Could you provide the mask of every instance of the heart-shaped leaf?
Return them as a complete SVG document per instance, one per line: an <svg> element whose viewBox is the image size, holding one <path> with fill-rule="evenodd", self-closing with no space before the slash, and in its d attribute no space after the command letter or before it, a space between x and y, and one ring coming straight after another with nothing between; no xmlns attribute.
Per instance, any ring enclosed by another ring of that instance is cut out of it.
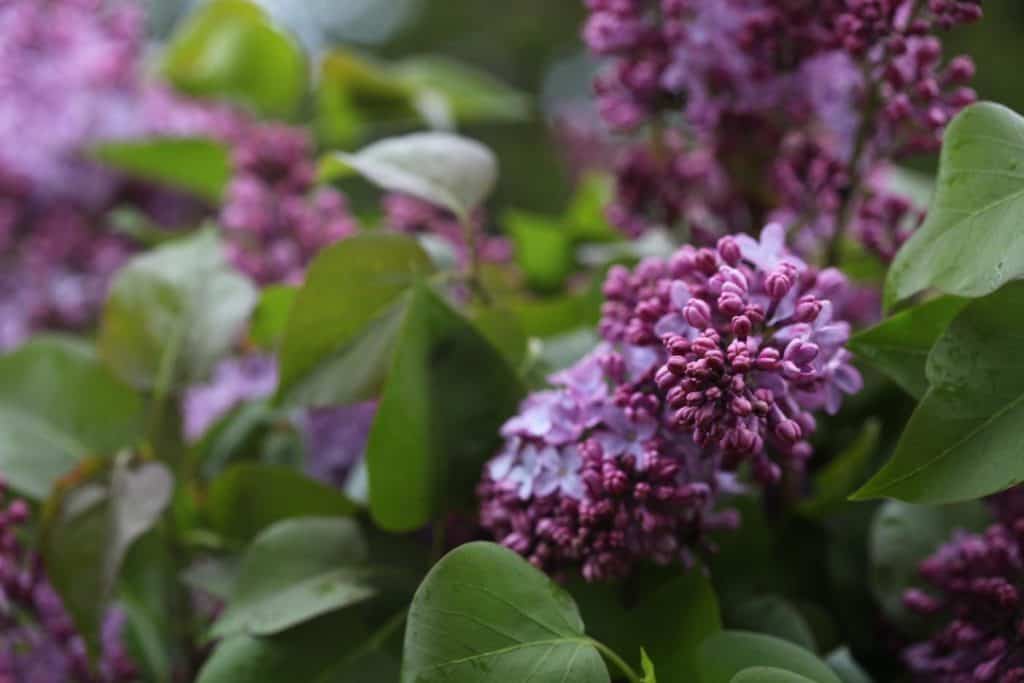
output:
<svg viewBox="0 0 1024 683"><path fill-rule="evenodd" d="M417 590L408 616L401 683L477 683L484 675L496 681L530 681L538 683L608 683L610 677L598 651L584 633L583 622L571 597L543 574L513 552L493 544L477 542L458 547L437 563Z"/></svg>
<svg viewBox="0 0 1024 683"><path fill-rule="evenodd" d="M96 356L91 346L80 341L59 337L39 337L12 353L0 357L0 472L12 488L35 499L41 499L48 495L55 481L74 467L79 460L89 454L108 455L121 448L131 446L143 433L144 414L141 397L111 374Z"/></svg>
<svg viewBox="0 0 1024 683"><path fill-rule="evenodd" d="M212 632L217 638L246 632L252 635L271 635L330 612L362 602L374 596L377 590L371 581L372 570L368 566L368 548L354 520L339 518L301 518L282 521L270 528L254 540L243 559L225 612L215 624Z"/></svg>
<svg viewBox="0 0 1024 683"><path fill-rule="evenodd" d="M724 631L707 639L701 648L702 677L700 683L731 683L736 675L748 668L757 667L773 667L801 675L814 683L841 683L828 666L807 650L784 640L765 635L740 631Z"/></svg>
<svg viewBox="0 0 1024 683"><path fill-rule="evenodd" d="M201 378L232 348L256 302L256 290L248 280L238 274L226 263L220 243L212 231L203 231L195 236L176 241L136 257L120 270L114 280L103 316L98 344L102 357L123 379L140 388L153 389L159 378L168 378L172 386L181 386Z"/></svg>
<svg viewBox="0 0 1024 683"><path fill-rule="evenodd" d="M311 264L304 284L295 297L284 332L279 357L281 379L278 399L289 405L329 405L363 400L379 384L390 357L391 344L397 330L399 297L418 279L434 271L430 259L414 239L402 235L364 234L345 240L322 251Z"/></svg>
<svg viewBox="0 0 1024 683"><path fill-rule="evenodd" d="M945 132L937 189L926 220L901 249L893 263L886 282L885 301L890 306L930 287L958 296L977 297L991 293L1007 282L1024 274L1024 245L1018 219L1024 212L1024 118L1005 107L991 103L979 103L967 108L952 121Z"/></svg>
<svg viewBox="0 0 1024 683"><path fill-rule="evenodd" d="M354 154L334 153L325 160L323 171L325 178L353 170L384 190L407 194L448 209L464 219L486 199L497 183L498 165L494 154L485 146L473 140L449 133L435 132L413 134L387 139L374 143Z"/></svg>
<svg viewBox="0 0 1024 683"><path fill-rule="evenodd" d="M1024 283L1016 282L983 299L976 300L963 309L936 343L929 356L926 371L931 386L907 424L890 461L854 497L860 499L891 497L911 502L932 504L976 499L1024 481L1024 464L1018 451L1024 432L1024 358L1020 355L1019 341L1024 335Z"/></svg>
<svg viewBox="0 0 1024 683"><path fill-rule="evenodd" d="M471 502L481 467L500 443L498 432L501 424L514 412L524 388L499 351L426 285L415 285L401 323L393 360L368 441L367 452L371 514L380 526L390 531L410 531L421 527L445 511Z"/></svg>
<svg viewBox="0 0 1024 683"><path fill-rule="evenodd" d="M935 343L969 300L946 296L931 301L898 314L869 329L856 334L849 342L849 348L883 372L916 399L920 399L929 387L925 372L927 357Z"/></svg>

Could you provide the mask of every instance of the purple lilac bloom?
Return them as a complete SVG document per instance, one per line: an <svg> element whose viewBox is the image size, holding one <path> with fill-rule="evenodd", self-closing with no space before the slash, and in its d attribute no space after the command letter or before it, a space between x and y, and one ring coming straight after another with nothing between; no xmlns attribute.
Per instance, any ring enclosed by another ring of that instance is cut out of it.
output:
<svg viewBox="0 0 1024 683"><path fill-rule="evenodd" d="M838 317L832 299L849 285L836 269L816 270L786 250L782 225L767 225L758 241L746 235L722 238L715 249L683 247L667 261L649 260L634 269L612 268L606 282L601 332L608 341L664 349L665 357L654 375L658 398L668 406L673 427L689 434L696 444L721 454L726 469L749 462L758 481L772 484L781 476L781 466L800 471L812 452L808 439L815 430L814 411L837 412L844 396L859 391L863 383L844 346L850 334L850 323Z"/></svg>
<svg viewBox="0 0 1024 683"><path fill-rule="evenodd" d="M653 350L619 352L604 344L568 370L550 377L553 389L534 393L524 401L519 414L503 425L504 447L486 466L478 489L481 525L499 542L526 557L534 565L560 578L579 573L589 582L624 578L640 562L692 566L699 555L713 549L708 532L735 527L738 521L734 511L714 511L720 481L716 458L667 427L657 401L634 390L649 380L660 356Z"/></svg>
<svg viewBox="0 0 1024 683"><path fill-rule="evenodd" d="M282 283L301 284L307 265L320 249L355 233L358 225L348 210L346 196L331 188L314 189L316 169L312 143L305 129L279 124L261 124L253 123L228 137L232 143L235 173L219 218L228 241L229 257L240 270L261 284Z"/></svg>
<svg viewBox="0 0 1024 683"><path fill-rule="evenodd" d="M1024 521L1018 518L1014 522L1000 521L981 534L958 533L920 566L920 574L927 585L927 590L912 589L905 594L904 601L908 609L940 624L928 640L913 644L904 651L903 659L915 680L921 683L1021 683L1024 679L1024 607L1020 590L1024 582Z"/></svg>
<svg viewBox="0 0 1024 683"><path fill-rule="evenodd" d="M130 203L158 222L170 224L201 209L200 203L128 183L85 158L88 147L101 141L155 134L177 135L198 134L223 124L221 111L189 104L141 78L141 56L144 40L139 9L131 3L104 3L97 0L5 0L0 3L0 135L0 155L0 348L10 348L40 328L79 329L92 323L104 298L109 277L137 247L111 231L105 212L118 203Z"/></svg>
<svg viewBox="0 0 1024 683"><path fill-rule="evenodd" d="M937 149L943 129L954 114L977 98L968 86L975 69L967 56L944 61L938 33L981 18L980 0L821 0L817 2L782 0L585 0L589 15L583 30L584 42L607 62L595 82L598 110L612 130L634 131L644 140L620 153L616 199L608 209L609 219L632 236L656 224L688 226L698 245L709 245L730 229L751 232L775 215L798 227L796 244L803 254L821 256L841 217L870 224L854 234L875 240L868 245L885 258L893 249L879 243L878 224L897 208L866 200L860 211L842 212L859 178L893 157Z"/></svg>
<svg viewBox="0 0 1024 683"><path fill-rule="evenodd" d="M278 377L276 360L271 356L254 354L223 360L214 370L208 382L189 387L184 396L182 409L185 438L191 442L198 441L213 425L240 404L269 397L277 388Z"/></svg>
<svg viewBox="0 0 1024 683"><path fill-rule="evenodd" d="M306 444L305 472L314 478L340 488L346 487L355 468L364 458L370 431L377 409L376 400L348 406L317 408L307 410L301 422Z"/></svg>
<svg viewBox="0 0 1024 683"><path fill-rule="evenodd" d="M137 670L120 640L126 619L120 611L111 609L105 617L102 632L102 652L96 668L90 665L83 639L77 632L60 599L48 581L42 558L24 545L20 537L29 520L29 507L24 500L4 495L0 518L0 664L0 681L43 683L123 683L136 680Z"/></svg>

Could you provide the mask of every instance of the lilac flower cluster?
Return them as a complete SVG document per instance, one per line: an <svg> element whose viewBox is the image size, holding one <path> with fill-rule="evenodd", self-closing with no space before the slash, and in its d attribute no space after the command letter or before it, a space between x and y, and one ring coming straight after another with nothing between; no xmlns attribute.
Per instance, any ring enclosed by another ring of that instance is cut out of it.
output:
<svg viewBox="0 0 1024 683"><path fill-rule="evenodd" d="M904 652L904 660L915 680L924 683L1021 683L1024 679L1024 604L1021 588L1024 584L1024 520L1018 517L1014 522L1000 521L981 534L960 533L921 564L920 575L929 586L929 591L914 589L905 593L904 602L911 611L931 619L945 618L945 623L936 630L929 640L910 645Z"/></svg>
<svg viewBox="0 0 1024 683"><path fill-rule="evenodd" d="M128 183L85 158L88 146L102 141L152 134L182 135L199 133L218 123L222 114L178 99L165 89L141 80L139 65L144 40L139 9L131 3L104 3L97 0L7 0L0 4L0 136L3 142L0 159L0 349L18 344L32 331L42 328L78 329L91 323L104 297L109 277L128 257L135 245L111 231L106 212L117 203L130 203L156 221L171 224L199 209L196 202Z"/></svg>
<svg viewBox="0 0 1024 683"><path fill-rule="evenodd" d="M311 140L305 129L279 124L263 124L251 123L231 135L235 172L220 214L220 221L228 241L229 257L238 268L263 285L281 282L296 284L302 281L306 267L320 249L355 233L359 227L348 210L346 196L331 188L314 189L316 169Z"/></svg>
<svg viewBox="0 0 1024 683"><path fill-rule="evenodd" d="M937 149L943 128L957 111L974 101L975 93L967 86L975 70L967 56L944 62L938 32L981 18L980 0L825 0L815 3L774 0L585 0L590 14L582 33L590 50L609 59L595 83L599 112L613 130L634 131L646 126L645 140L624 151L617 170L618 196L609 209L609 219L632 235L653 224L686 224L700 244L710 244L728 228L749 232L770 220L780 220L831 237L840 222L851 222L858 213L844 211L848 203L860 201L861 180L878 164L894 156ZM867 210L877 224L877 207Z"/></svg>
<svg viewBox="0 0 1024 683"><path fill-rule="evenodd" d="M554 389L531 394L522 405L520 413L504 425L505 448L487 464L479 489L481 525L499 542L528 558L535 566L557 576L579 572L588 582L626 577L638 561L694 564L694 552L709 549L708 531L736 526L737 518L732 512L716 513L713 508L720 484L715 458L665 428L656 398L631 392L632 380L650 376L658 358L656 350L644 349L620 354L605 344L568 370L550 377Z"/></svg>
<svg viewBox="0 0 1024 683"><path fill-rule="evenodd" d="M844 394L859 391L862 382L844 346L850 332L849 324L835 317L832 297L843 296L848 284L837 270L815 271L785 249L782 226L769 225L758 241L744 235L723 238L715 249L684 247L667 260L646 260L633 271L615 266L606 279L600 331L605 343L571 369L550 378L554 388L531 395L502 430L506 447L488 464L479 490L482 525L504 544L527 557L536 565L555 574L578 568L587 580L621 578L640 560L690 563L694 551L707 547L705 532L736 522L734 516L714 514L715 499L741 465L749 464L755 479L766 486L778 482L784 468L799 474L812 452L808 439L815 429L814 411L837 412Z"/></svg>
<svg viewBox="0 0 1024 683"><path fill-rule="evenodd" d="M102 656L96 667L90 664L84 641L75 629L58 596L48 581L41 557L25 547L20 536L29 519L29 507L24 500L4 495L0 516L0 639L0 681L30 681L34 683L119 683L136 680L137 670L121 643L121 634L125 620L123 614L115 610L108 613L102 628ZM4 485L0 481L0 497Z"/></svg>
<svg viewBox="0 0 1024 683"><path fill-rule="evenodd" d="M689 431L696 444L722 453L726 468L750 460L756 477L764 483L774 483L782 473L768 453L779 455L785 465L799 469L812 453L808 438L816 428L813 412L823 409L832 415L839 410L843 395L860 391L862 382L844 345L850 334L850 324L839 318L833 300L842 296L849 285L837 269L815 270L786 250L782 225L769 224L758 241L746 235L721 238L716 249L684 247L668 261L645 261L633 273L621 267L611 270L604 288L605 300L601 329L605 338L638 346L663 345L667 356L653 378L676 426Z"/></svg>

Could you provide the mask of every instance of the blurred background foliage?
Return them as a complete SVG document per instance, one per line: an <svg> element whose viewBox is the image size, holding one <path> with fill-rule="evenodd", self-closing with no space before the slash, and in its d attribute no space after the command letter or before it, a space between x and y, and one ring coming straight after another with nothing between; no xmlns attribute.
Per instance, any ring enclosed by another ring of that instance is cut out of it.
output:
<svg viewBox="0 0 1024 683"><path fill-rule="evenodd" d="M529 95L529 116L519 121L492 121L461 126L462 131L494 147L504 170L495 203L536 212L557 213L566 207L571 183L552 135L551 118L567 107L582 106L588 94L592 64L584 54L578 35L584 13L582 0L520 0L514 3L496 3L479 0L258 0L275 19L290 28L313 53L337 45L384 60L396 60L426 54L449 56L493 75ZM1024 60L1024 4L1018 0L985 0L986 19L979 24L956 30L948 39L949 53L971 53L979 67L975 84L982 98L997 101L1024 112L1024 89L1019 82ZM158 40L170 34L174 24L201 0L149 0L152 36ZM935 168L933 159L916 161L918 168Z"/></svg>

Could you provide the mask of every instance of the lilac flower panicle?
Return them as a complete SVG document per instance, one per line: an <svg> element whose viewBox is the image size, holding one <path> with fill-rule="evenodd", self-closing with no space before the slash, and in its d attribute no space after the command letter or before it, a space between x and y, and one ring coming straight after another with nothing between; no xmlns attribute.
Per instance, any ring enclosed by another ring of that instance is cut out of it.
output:
<svg viewBox="0 0 1024 683"><path fill-rule="evenodd" d="M940 624L928 640L913 644L904 651L904 661L915 680L924 683L1021 683L1024 679L1024 613L1020 588L1024 585L1024 521L1019 517L1014 521L999 521L980 534L960 532L920 565L920 574L927 586L926 590L912 589L904 595L904 604L912 611Z"/></svg>
<svg viewBox="0 0 1024 683"><path fill-rule="evenodd" d="M666 402L674 428L687 431L698 445L721 453L726 468L750 461L759 480L772 484L781 474L780 464L800 470L812 452L808 439L815 429L814 411L838 412L843 396L859 391L863 382L844 346L850 334L850 324L838 318L831 298L848 286L844 277L834 269L816 271L785 249L783 227L774 223L765 228L759 241L745 235L722 238L715 249L684 247L669 260L644 262L633 273L621 267L610 271L606 284L601 332L607 340L636 345L664 347L665 358L653 377L660 397Z"/></svg>
<svg viewBox="0 0 1024 683"><path fill-rule="evenodd" d="M4 499L0 508L0 681L43 683L126 683L137 679L138 671L121 641L125 620L124 614L116 609L110 610L105 617L102 629L101 655L96 666L90 664L84 641L77 632L59 597L48 580L42 558L23 544L21 537L30 517L29 507L24 500L6 494L5 486L0 482L0 495Z"/></svg>
<svg viewBox="0 0 1024 683"><path fill-rule="evenodd" d="M944 60L940 33L981 18L981 0L822 0L813 3L776 0L584 0L589 14L582 31L585 44L606 62L594 85L598 110L610 129L635 132L642 141L623 149L616 170L616 198L608 208L609 220L633 236L653 225L687 225L699 246L709 246L728 229L750 232L766 222L785 216L788 223L803 227L795 245L808 255L819 254L845 214L842 208L856 184L855 179L896 156L937 149L947 122L977 97L969 85L975 68L967 56ZM868 200L852 217L869 224L854 234L872 240L871 247L884 258L892 253L891 239L879 240L879 227L891 230L899 222L898 207Z"/></svg>
<svg viewBox="0 0 1024 683"><path fill-rule="evenodd" d="M470 259L469 246L466 242L464 229L455 216L449 211L412 196L398 193L390 193L383 198L381 207L385 226L390 230L411 235L430 235L439 238L453 248L459 265L466 266ZM484 262L499 263L509 262L512 255L512 246L506 238L492 235L484 235L477 245L480 257ZM474 227L479 233L484 230L485 217L481 209L473 217Z"/></svg>
<svg viewBox="0 0 1024 683"><path fill-rule="evenodd" d="M306 267L319 250L357 232L357 224L349 212L345 196L332 188L314 189L315 165L311 140L303 129L279 124L251 124L233 137L235 172L220 217L229 244L229 256L238 268L261 284L282 283L298 284L302 281Z"/></svg>

